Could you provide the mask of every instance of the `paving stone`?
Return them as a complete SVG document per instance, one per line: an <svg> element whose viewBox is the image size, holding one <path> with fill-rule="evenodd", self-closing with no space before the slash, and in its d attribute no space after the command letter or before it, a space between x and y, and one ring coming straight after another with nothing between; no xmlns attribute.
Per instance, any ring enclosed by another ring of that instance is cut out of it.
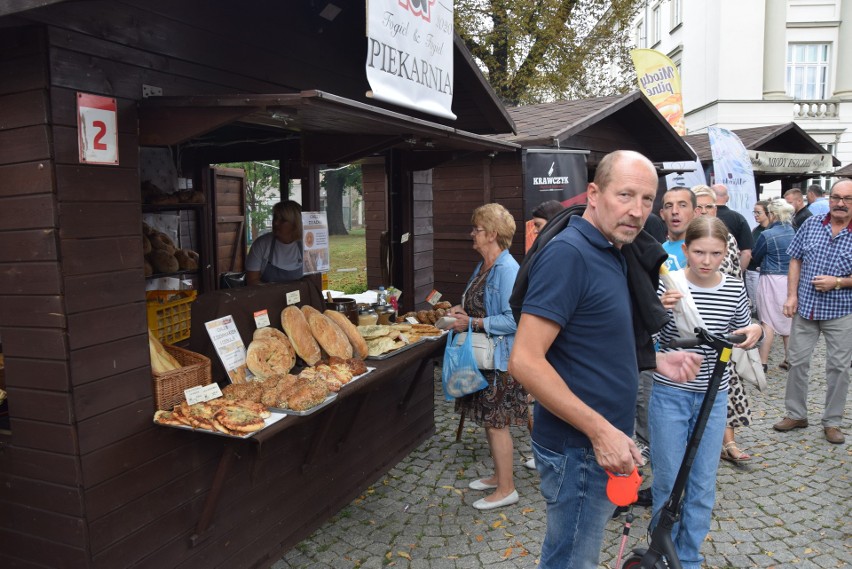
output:
<svg viewBox="0 0 852 569"><path fill-rule="evenodd" d="M451 403L443 400L438 372L435 403L436 434L337 515L271 566L275 569L381 569L385 567L423 569L536 568L546 524L545 506L538 490L538 475L521 464L531 455L528 430L512 429L515 446L515 483L521 498L520 504L496 511L478 512L469 505L484 494L466 489L468 481L493 473L483 429L468 422L460 442L454 442L458 418ZM749 393L754 424L737 430L737 442L754 457L747 465L736 466L722 462L717 477L717 497L710 534L702 550L706 558L704 569L765 568L832 569L849 566L852 502L850 495L849 446L827 444L819 424L825 392L823 343L815 351L808 408L811 427L789 433L774 432L772 425L783 416L786 375L777 368L783 357L777 341L770 356L769 387L762 393ZM612 567L619 548L624 520L624 515L606 525L600 566ZM637 508L627 547L645 546L650 513L647 509ZM410 561L397 553L401 551L410 555ZM847 423L852 412L847 404Z"/></svg>

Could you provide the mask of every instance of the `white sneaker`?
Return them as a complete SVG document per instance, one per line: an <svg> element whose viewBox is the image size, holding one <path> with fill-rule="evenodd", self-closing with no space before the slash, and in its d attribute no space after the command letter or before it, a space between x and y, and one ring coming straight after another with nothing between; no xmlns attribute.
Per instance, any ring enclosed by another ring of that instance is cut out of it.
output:
<svg viewBox="0 0 852 569"><path fill-rule="evenodd" d="M519 496L516 490L515 490L504 498L493 502L487 501L483 498L473 503L473 507L478 510L490 510L514 504L519 501Z"/></svg>
<svg viewBox="0 0 852 569"><path fill-rule="evenodd" d="M534 457L527 460L524 464L524 466L529 469L535 470L536 466Z"/></svg>

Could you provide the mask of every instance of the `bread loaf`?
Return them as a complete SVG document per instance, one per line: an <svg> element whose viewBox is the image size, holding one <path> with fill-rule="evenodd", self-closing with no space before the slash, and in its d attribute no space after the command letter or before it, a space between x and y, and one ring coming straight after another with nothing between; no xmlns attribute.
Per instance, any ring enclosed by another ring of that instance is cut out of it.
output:
<svg viewBox="0 0 852 569"><path fill-rule="evenodd" d="M259 338L251 342L247 350L246 364L251 372L261 380L276 374L287 374L295 364L295 357L289 350L289 340L287 345L277 339L269 338Z"/></svg>
<svg viewBox="0 0 852 569"><path fill-rule="evenodd" d="M288 306L281 312L281 320L282 326L298 356L310 366L315 365L321 358L321 353L319 345L313 335L306 319L301 310L294 306Z"/></svg>
<svg viewBox="0 0 852 569"><path fill-rule="evenodd" d="M198 264L189 253L192 251L181 249L175 250L175 258L179 264L180 270L195 270L198 268Z"/></svg>
<svg viewBox="0 0 852 569"><path fill-rule="evenodd" d="M176 272L180 270L180 266L175 256L164 249L156 249L150 254L149 258L155 272L160 273L165 273Z"/></svg>
<svg viewBox="0 0 852 569"><path fill-rule="evenodd" d="M327 310L323 313L328 317L338 326L348 339L353 351L353 356L362 359L366 358L368 354L368 348L365 340L358 331L356 326L343 314L334 310Z"/></svg>
<svg viewBox="0 0 852 569"><path fill-rule="evenodd" d="M309 315L314 314L321 314L321 312L312 306L308 305L304 305L300 308L303 314L307 319Z"/></svg>
<svg viewBox="0 0 852 569"><path fill-rule="evenodd" d="M313 312L308 311L307 321L314 337L329 356L337 357L345 359L351 359L353 352L352 347L346 335L330 318L312 308Z"/></svg>

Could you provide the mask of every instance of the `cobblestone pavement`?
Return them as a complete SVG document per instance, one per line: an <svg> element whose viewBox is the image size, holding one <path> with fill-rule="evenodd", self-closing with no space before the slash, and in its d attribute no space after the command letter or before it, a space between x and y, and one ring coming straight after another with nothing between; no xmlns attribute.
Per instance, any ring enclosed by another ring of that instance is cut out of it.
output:
<svg viewBox="0 0 852 569"><path fill-rule="evenodd" d="M516 449L516 485L522 499L518 504L495 511L479 512L469 505L484 494L467 489L469 480L490 474L491 463L483 430L467 422L461 442L454 442L458 418L440 393L440 376L436 378L436 434L339 513L273 565L273 569L298 568L360 568L460 569L484 567L536 568L545 524L545 507L538 490L538 475L521 464L531 453L526 429L513 429ZM719 469L717 497L710 534L703 548L707 568L827 568L852 566L852 545L850 444L833 445L824 440L820 422L825 391L823 342L815 350L809 405L810 427L788 433L776 433L770 426L782 416L786 374L777 367L784 357L778 340L770 360L767 392L749 391L754 424L737 432L738 443L754 457L745 467L722 462ZM600 566L613 567L620 542L623 517L608 524ZM638 508L627 548L644 544L649 511ZM851 412L847 403L844 429L849 437Z"/></svg>

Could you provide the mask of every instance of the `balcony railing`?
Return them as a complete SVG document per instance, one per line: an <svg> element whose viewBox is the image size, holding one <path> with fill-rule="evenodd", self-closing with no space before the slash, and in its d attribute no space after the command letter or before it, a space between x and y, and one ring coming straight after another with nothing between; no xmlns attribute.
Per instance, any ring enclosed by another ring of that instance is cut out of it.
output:
<svg viewBox="0 0 852 569"><path fill-rule="evenodd" d="M807 101L800 100L794 101L793 108L794 119L837 119L839 115L839 101L823 100Z"/></svg>

